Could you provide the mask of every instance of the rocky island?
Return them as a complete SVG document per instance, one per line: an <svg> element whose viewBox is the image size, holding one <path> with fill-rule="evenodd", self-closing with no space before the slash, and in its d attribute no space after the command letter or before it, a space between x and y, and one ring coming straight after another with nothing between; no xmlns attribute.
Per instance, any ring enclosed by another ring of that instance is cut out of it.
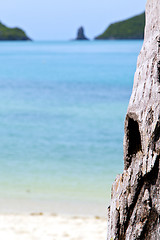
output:
<svg viewBox="0 0 160 240"><path fill-rule="evenodd" d="M1 23L0 24L0 41L13 40L31 40L22 29L18 28L10 28Z"/></svg>
<svg viewBox="0 0 160 240"><path fill-rule="evenodd" d="M146 7L146 22L144 43L138 59L134 82L133 89L129 104L125 121L124 152L124 172L117 177L112 187L111 200L111 204L108 210L108 233L107 240L160 240L160 171L159 167L160 161L160 26L160 0L148 0Z"/></svg>
<svg viewBox="0 0 160 240"><path fill-rule="evenodd" d="M117 39L143 39L144 37L145 18L145 13L143 13L141 14L126 20L112 24L100 35L95 38L97 40Z"/></svg>
<svg viewBox="0 0 160 240"><path fill-rule="evenodd" d="M75 40L90 40L85 36L84 29L83 27L82 27L80 27L77 32L77 36Z"/></svg>

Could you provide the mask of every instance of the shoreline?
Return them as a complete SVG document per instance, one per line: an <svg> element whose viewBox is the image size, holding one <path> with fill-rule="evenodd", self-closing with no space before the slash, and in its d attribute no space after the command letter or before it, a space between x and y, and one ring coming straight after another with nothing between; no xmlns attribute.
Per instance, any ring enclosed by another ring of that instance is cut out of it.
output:
<svg viewBox="0 0 160 240"><path fill-rule="evenodd" d="M38 213L47 214L59 215L70 216L91 217L95 217L96 216L100 218L105 218L107 214L107 208L109 204L109 201L91 201L74 200L66 199L62 200L56 199L57 200L35 199L28 199L20 198L18 199L0 198L0 214L29 214L33 213L38 214Z"/></svg>
<svg viewBox="0 0 160 240"><path fill-rule="evenodd" d="M96 202L83 202L60 200L62 201L53 201L30 199L4 199L0 198L0 239L6 240L10 239L15 240L26 240L30 239L37 240L94 240L106 239L107 233L107 221L106 217L107 215L103 204L96 204Z"/></svg>

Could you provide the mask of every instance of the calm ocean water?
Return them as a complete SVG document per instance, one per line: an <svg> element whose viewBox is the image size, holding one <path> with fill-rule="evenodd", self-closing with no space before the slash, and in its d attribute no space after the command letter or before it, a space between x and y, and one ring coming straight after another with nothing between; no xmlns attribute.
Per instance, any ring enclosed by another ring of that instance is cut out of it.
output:
<svg viewBox="0 0 160 240"><path fill-rule="evenodd" d="M142 45L142 41L118 41L72 42L0 42L0 194L0 198L50 199L90 201L107 201L110 197L110 187L117 174L123 171L123 133L125 115L132 88L137 57Z"/></svg>

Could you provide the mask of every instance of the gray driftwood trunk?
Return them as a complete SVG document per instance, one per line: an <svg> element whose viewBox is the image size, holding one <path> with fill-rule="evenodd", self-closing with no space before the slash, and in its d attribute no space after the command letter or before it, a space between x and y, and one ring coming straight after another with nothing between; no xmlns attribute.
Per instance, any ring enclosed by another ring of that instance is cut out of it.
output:
<svg viewBox="0 0 160 240"><path fill-rule="evenodd" d="M159 168L160 158L160 0L148 0L146 7L146 16L145 39L138 59L132 94L130 100L126 117L125 122L124 151L124 172L117 177L112 187L111 200L111 204L108 210L108 231L107 240L160 240L160 195L159 191L160 179L160 172Z"/></svg>

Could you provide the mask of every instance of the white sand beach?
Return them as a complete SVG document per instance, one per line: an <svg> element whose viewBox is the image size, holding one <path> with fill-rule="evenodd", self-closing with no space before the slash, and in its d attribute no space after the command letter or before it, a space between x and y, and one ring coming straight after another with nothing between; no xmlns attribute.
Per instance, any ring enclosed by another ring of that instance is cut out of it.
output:
<svg viewBox="0 0 160 240"><path fill-rule="evenodd" d="M76 202L60 201L47 201L28 199L4 199L0 198L0 240L68 240L106 240L107 222L106 217L107 215L106 210L103 204L99 204L95 202L88 202L81 203L77 201Z"/></svg>
<svg viewBox="0 0 160 240"><path fill-rule="evenodd" d="M29 214L6 214L0 215L0 239L7 240L101 240L106 239L106 227L107 223L105 218L95 217L81 217L62 215L37 213L33 213Z"/></svg>

